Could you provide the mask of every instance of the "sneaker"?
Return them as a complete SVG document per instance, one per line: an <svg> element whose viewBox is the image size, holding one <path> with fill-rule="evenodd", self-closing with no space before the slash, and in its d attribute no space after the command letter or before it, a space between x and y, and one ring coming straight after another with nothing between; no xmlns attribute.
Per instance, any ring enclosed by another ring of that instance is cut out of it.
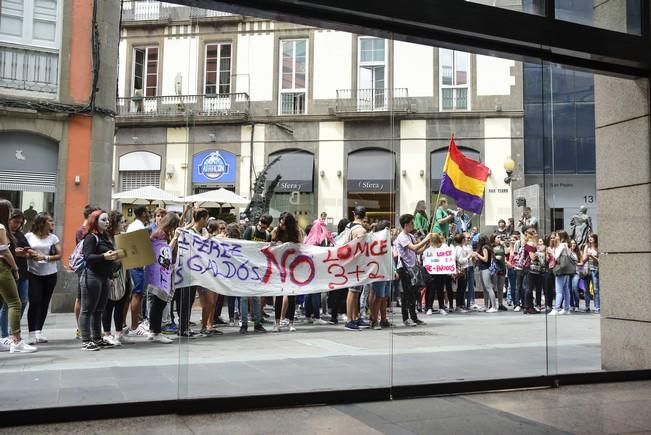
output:
<svg viewBox="0 0 651 435"><path fill-rule="evenodd" d="M455 310L456 313L466 313L469 311L467 310L466 309L461 307L457 307Z"/></svg>
<svg viewBox="0 0 651 435"><path fill-rule="evenodd" d="M288 327L289 332L295 332L296 330L295 326L292 324L291 323Z"/></svg>
<svg viewBox="0 0 651 435"><path fill-rule="evenodd" d="M241 326L239 329L239 333L243 335L246 335L248 332L248 326Z"/></svg>
<svg viewBox="0 0 651 435"><path fill-rule="evenodd" d="M387 320L385 320L380 322L380 326L383 328L388 328L392 327L392 324Z"/></svg>
<svg viewBox="0 0 651 435"><path fill-rule="evenodd" d="M150 333L147 338L147 340L164 344L169 344L173 342L174 341L160 333Z"/></svg>
<svg viewBox="0 0 651 435"><path fill-rule="evenodd" d="M514 308L514 312L518 312L521 311L521 307L519 305Z"/></svg>
<svg viewBox="0 0 651 435"><path fill-rule="evenodd" d="M345 324L345 329L350 330L360 330L360 329L359 325L355 322L354 321L350 321Z"/></svg>
<svg viewBox="0 0 651 435"><path fill-rule="evenodd" d="M224 325L228 324L220 317L217 317L214 323L214 325Z"/></svg>
<svg viewBox="0 0 651 435"><path fill-rule="evenodd" d="M232 319L230 319L228 323L229 328L230 327L234 327L235 325L235 321Z"/></svg>
<svg viewBox="0 0 651 435"><path fill-rule="evenodd" d="M114 345L110 343L103 340L104 339L100 339L98 340L93 340L94 343L101 349L106 348L110 348L115 347Z"/></svg>
<svg viewBox="0 0 651 435"><path fill-rule="evenodd" d="M554 309L548 313L550 317L551 316L555 316L559 314L559 313L560 312L555 309Z"/></svg>
<svg viewBox="0 0 651 435"><path fill-rule="evenodd" d="M415 324L416 325L424 325L427 323L419 319L417 319L413 321Z"/></svg>
<svg viewBox="0 0 651 435"><path fill-rule="evenodd" d="M29 344L24 341L26 340L21 340L20 342L16 343L12 341L10 345L10 353L32 353L37 351L37 347L29 345Z"/></svg>
<svg viewBox="0 0 651 435"><path fill-rule="evenodd" d="M80 340L81 340L81 334L78 328L77 330L76 328L75 339Z"/></svg>
<svg viewBox="0 0 651 435"><path fill-rule="evenodd" d="M590 308L587 308L583 311L586 313L590 313L591 312Z"/></svg>
<svg viewBox="0 0 651 435"><path fill-rule="evenodd" d="M175 323L171 323L167 325L166 325L161 328L161 332L164 334L175 334L178 332L178 328L176 324Z"/></svg>
<svg viewBox="0 0 651 435"><path fill-rule="evenodd" d="M36 344L37 340L36 337L35 332L29 332L29 335L27 339L23 340L27 345L31 345Z"/></svg>
<svg viewBox="0 0 651 435"><path fill-rule="evenodd" d="M403 322L404 326L409 327L413 327L418 326L413 322L410 320L412 319L408 319Z"/></svg>
<svg viewBox="0 0 651 435"><path fill-rule="evenodd" d="M508 309L503 305L499 305L498 310L501 311L508 311Z"/></svg>
<svg viewBox="0 0 651 435"><path fill-rule="evenodd" d="M100 350L100 346L98 346L95 342L91 341L87 341L89 342L83 342L81 348L82 351L98 351Z"/></svg>
<svg viewBox="0 0 651 435"><path fill-rule="evenodd" d="M329 326L330 325L338 325L339 322L337 318L335 318L328 321Z"/></svg>
<svg viewBox="0 0 651 435"><path fill-rule="evenodd" d="M382 328L379 322L372 322L372 324L371 328L374 330L382 330Z"/></svg>
<svg viewBox="0 0 651 435"><path fill-rule="evenodd" d="M47 343L48 341L47 337L43 335L41 331L35 331L36 344L37 343Z"/></svg>
<svg viewBox="0 0 651 435"><path fill-rule="evenodd" d="M11 347L11 344L6 343L6 341L7 340L4 339L0 340L0 352L6 352L10 351Z"/></svg>
<svg viewBox="0 0 651 435"><path fill-rule="evenodd" d="M312 318L308 318L307 320L306 318L306 323L308 324L312 324L316 321Z"/></svg>
<svg viewBox="0 0 651 435"><path fill-rule="evenodd" d="M266 333L267 331L263 326L262 324L258 324L254 326L254 331L257 332L262 333Z"/></svg>
<svg viewBox="0 0 651 435"><path fill-rule="evenodd" d="M329 322L324 320L320 318L314 320L314 324L319 325L325 325L329 324Z"/></svg>
<svg viewBox="0 0 651 435"><path fill-rule="evenodd" d="M289 319L282 319L280 322L280 326L281 328L284 327L288 327L289 325Z"/></svg>
<svg viewBox="0 0 651 435"><path fill-rule="evenodd" d="M494 308L491 308L487 310L486 309L486 313L497 313L498 311L498 309L497 309L493 307Z"/></svg>
<svg viewBox="0 0 651 435"><path fill-rule="evenodd" d="M569 310L560 310L558 314L561 315L567 315L569 314Z"/></svg>
<svg viewBox="0 0 651 435"><path fill-rule="evenodd" d="M279 326L276 324L275 323L272 329L272 332L276 333L280 332Z"/></svg>
<svg viewBox="0 0 651 435"><path fill-rule="evenodd" d="M595 309L594 312L596 314L600 314L600 307L599 309Z"/></svg>
<svg viewBox="0 0 651 435"><path fill-rule="evenodd" d="M102 339L103 341L112 345L113 346L120 346L122 345L121 341L116 338L112 335L106 335L102 337Z"/></svg>
<svg viewBox="0 0 651 435"><path fill-rule="evenodd" d="M122 334L117 337L117 339L118 341L123 344L135 344L135 341L131 338L130 338L126 335Z"/></svg>
<svg viewBox="0 0 651 435"><path fill-rule="evenodd" d="M135 330L129 330L127 334L130 337L145 337L147 336L149 331L145 330L141 323Z"/></svg>
<svg viewBox="0 0 651 435"><path fill-rule="evenodd" d="M432 309L428 309L426 313L426 315L431 316L432 314Z"/></svg>
<svg viewBox="0 0 651 435"><path fill-rule="evenodd" d="M439 312L441 315L446 316L448 315L447 311L444 309L440 309Z"/></svg>
<svg viewBox="0 0 651 435"><path fill-rule="evenodd" d="M360 318L355 321L354 321L358 326L361 329L368 329L371 327L370 323L366 322L364 319Z"/></svg>
<svg viewBox="0 0 651 435"><path fill-rule="evenodd" d="M480 307L476 304L474 304L469 308L473 311L480 311Z"/></svg>

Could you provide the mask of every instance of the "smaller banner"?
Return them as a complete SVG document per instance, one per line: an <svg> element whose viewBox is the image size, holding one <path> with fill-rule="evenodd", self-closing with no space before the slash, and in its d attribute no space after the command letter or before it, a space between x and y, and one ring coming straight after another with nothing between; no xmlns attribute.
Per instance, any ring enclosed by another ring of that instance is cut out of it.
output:
<svg viewBox="0 0 651 435"><path fill-rule="evenodd" d="M178 244L178 253L174 277L174 288L199 286L227 296L271 296L316 293L362 285L377 281L387 281L392 279L392 261L388 229L379 232L367 234L342 246L332 247L323 247L291 243L273 244L235 239L213 238L207 239L189 231L182 231Z"/></svg>
<svg viewBox="0 0 651 435"><path fill-rule="evenodd" d="M437 249L431 248L427 249L423 254L423 265L429 274L456 274L456 264L454 248L446 246Z"/></svg>
<svg viewBox="0 0 651 435"><path fill-rule="evenodd" d="M172 273L173 269L172 256L172 250L166 242L161 240L152 240L152 247L156 261L145 268L145 281L148 285L149 291L161 299L167 301L173 296L172 289Z"/></svg>

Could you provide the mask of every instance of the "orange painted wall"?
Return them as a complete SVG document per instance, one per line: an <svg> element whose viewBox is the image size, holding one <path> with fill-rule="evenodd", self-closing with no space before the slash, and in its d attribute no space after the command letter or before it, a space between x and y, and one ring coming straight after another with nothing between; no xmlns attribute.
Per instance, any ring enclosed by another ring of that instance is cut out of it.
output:
<svg viewBox="0 0 651 435"><path fill-rule="evenodd" d="M70 117L68 123L67 164L65 170L65 189L63 249L64 256L63 265L68 266L67 259L74 248L75 232L83 220L83 207L89 203L89 180L93 122L90 116L75 115ZM92 66L91 49L93 0L71 0L72 5L69 74L69 84L70 96L75 104L88 104L92 83ZM74 181L76 176L80 176L80 184L76 185Z"/></svg>

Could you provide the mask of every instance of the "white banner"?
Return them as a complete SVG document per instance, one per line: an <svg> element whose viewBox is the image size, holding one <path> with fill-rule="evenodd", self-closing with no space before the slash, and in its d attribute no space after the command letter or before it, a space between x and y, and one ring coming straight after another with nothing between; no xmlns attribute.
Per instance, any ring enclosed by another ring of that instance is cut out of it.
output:
<svg viewBox="0 0 651 435"><path fill-rule="evenodd" d="M431 248L426 249L423 255L423 265L429 274L456 274L456 262L454 248L452 247L445 246L437 249Z"/></svg>
<svg viewBox="0 0 651 435"><path fill-rule="evenodd" d="M353 240L343 246L331 247L321 247L294 243L274 244L235 239L215 238L206 239L192 232L183 231L179 239L177 261L174 274L174 287L200 286L223 295L234 296L271 296L315 293L363 285L371 282L392 280L392 261L388 229Z"/></svg>

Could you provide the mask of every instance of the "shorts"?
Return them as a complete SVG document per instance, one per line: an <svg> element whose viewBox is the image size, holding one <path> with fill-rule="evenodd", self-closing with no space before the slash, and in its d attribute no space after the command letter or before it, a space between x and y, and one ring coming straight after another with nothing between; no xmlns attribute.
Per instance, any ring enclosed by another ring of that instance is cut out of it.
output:
<svg viewBox="0 0 651 435"><path fill-rule="evenodd" d="M132 288L132 294L140 295L144 294L145 286L145 276L144 269L139 268L128 270L131 277L133 285Z"/></svg>
<svg viewBox="0 0 651 435"><path fill-rule="evenodd" d="M363 290L363 286L357 286L355 287L350 287L348 290L353 293L361 294Z"/></svg>
<svg viewBox="0 0 651 435"><path fill-rule="evenodd" d="M372 290L374 293L376 298L389 298L391 293L391 281L381 281L377 282L372 282Z"/></svg>

